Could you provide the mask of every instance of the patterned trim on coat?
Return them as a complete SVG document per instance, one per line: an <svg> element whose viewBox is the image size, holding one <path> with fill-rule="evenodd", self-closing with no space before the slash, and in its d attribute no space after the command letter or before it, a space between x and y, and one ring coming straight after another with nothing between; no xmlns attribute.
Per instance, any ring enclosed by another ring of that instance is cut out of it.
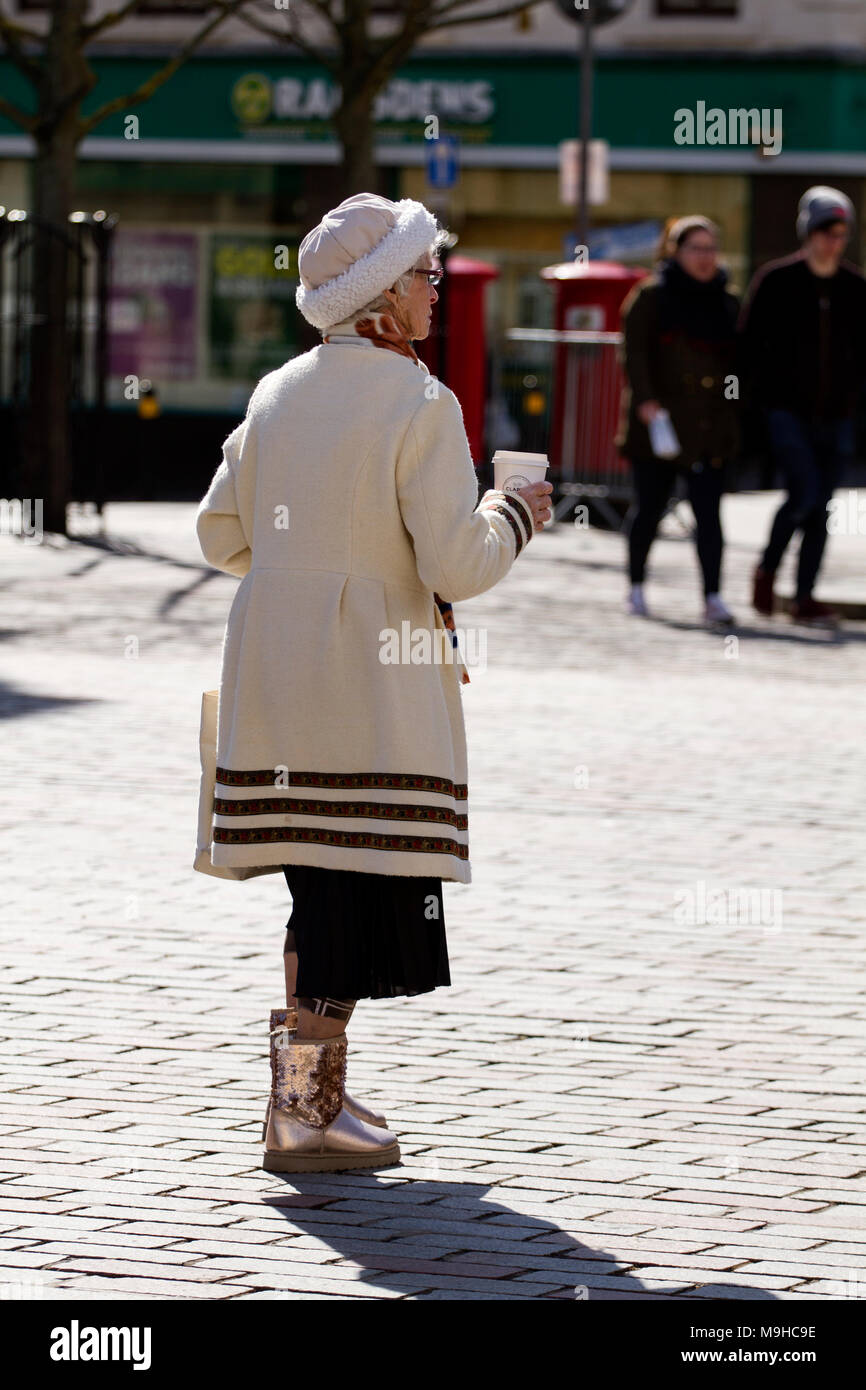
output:
<svg viewBox="0 0 866 1390"><path fill-rule="evenodd" d="M307 827L260 827L245 829L230 829L218 826L213 831L214 843L243 845L287 842L320 844L343 848L357 848L425 854L447 854L468 862L468 846L447 839L418 836L383 835L363 832L336 831Z"/></svg>
<svg viewBox="0 0 866 1390"><path fill-rule="evenodd" d="M499 491L496 499L504 499L516 509L522 520L527 534L527 541L534 536L534 515L530 505L519 493Z"/></svg>
<svg viewBox="0 0 866 1390"><path fill-rule="evenodd" d="M299 815L332 817L385 819L428 822L451 825L460 830L468 829L468 816L446 807L392 803L309 800L275 797L260 799L227 799L216 797L214 803L214 812L218 815L261 815L293 813Z"/></svg>
<svg viewBox="0 0 866 1390"><path fill-rule="evenodd" d="M457 784L447 778L416 774L356 773L320 773L309 771L292 771L282 774L287 790L294 786L323 787L339 789L370 789L415 790L447 795L456 800L468 800L468 784ZM265 786L276 787L276 768L256 770L235 770L216 766L216 781L226 786Z"/></svg>
<svg viewBox="0 0 866 1390"><path fill-rule="evenodd" d="M505 517L514 533L516 546L515 560L532 535L531 524L528 527L519 508L520 504L514 505L509 497L503 492L497 492L482 501L479 509L486 511L496 511ZM523 524L519 524L518 517Z"/></svg>

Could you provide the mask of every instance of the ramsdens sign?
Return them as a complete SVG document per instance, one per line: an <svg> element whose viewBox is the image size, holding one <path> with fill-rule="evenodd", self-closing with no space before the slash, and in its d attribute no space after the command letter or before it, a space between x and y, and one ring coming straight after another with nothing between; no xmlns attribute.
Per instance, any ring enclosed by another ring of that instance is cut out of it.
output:
<svg viewBox="0 0 866 1390"><path fill-rule="evenodd" d="M478 123L491 119L495 113L493 83L486 81L414 80L395 77L374 101L374 117L376 121L425 121L432 113L444 118ZM284 77L273 80L261 73L251 72L239 77L232 88L232 108L244 126L257 127L281 120L328 120L340 102L340 90L327 79Z"/></svg>
<svg viewBox="0 0 866 1390"><path fill-rule="evenodd" d="M758 170L754 115L773 117L763 149L779 149L777 168L798 151L816 155L814 167L861 173L866 166L866 63L825 59L786 61L774 55L744 59L708 58L697 65L689 55L622 56L603 53L598 56L594 86L595 128L612 150L642 151L644 168L673 168L697 160ZM556 167L559 143L575 135L574 58L570 51L547 54L418 55L398 69L373 106L377 145L406 148L412 162L420 162L426 117L439 114L444 132L458 136L465 155L506 152L501 162L507 166L520 151L519 167ZM212 54L195 56L140 109L141 137L150 157L160 157L159 145L178 150L178 159L194 160L202 151L177 148L188 141L220 148L216 157L230 159L234 143L243 162L254 144L266 152L283 142L297 160L308 143L311 163L334 135L330 120L338 97L329 70L295 57ZM84 103L85 114L136 89L153 75L156 58L100 55L91 60L99 82ZM95 142L115 141L119 157L143 158L127 130L128 109L124 106L98 125L84 152L96 158ZM0 57L0 93L24 110L32 110L33 88L7 58ZM21 153L22 132L0 111L0 158ZM683 113L694 117L694 131Z"/></svg>

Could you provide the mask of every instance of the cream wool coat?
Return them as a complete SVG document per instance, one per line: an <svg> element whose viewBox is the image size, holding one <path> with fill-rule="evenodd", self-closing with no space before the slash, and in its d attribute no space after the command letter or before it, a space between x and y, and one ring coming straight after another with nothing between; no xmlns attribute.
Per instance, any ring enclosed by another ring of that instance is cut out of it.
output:
<svg viewBox="0 0 866 1390"><path fill-rule="evenodd" d="M261 866L264 873L290 863L469 882L467 755L458 666L447 662L389 664L380 660L385 630L428 631L433 652L447 632L433 594L453 602L479 595L501 580L534 533L531 508L516 494L488 491L478 504L478 485L457 397L411 359L357 337L321 344L264 377L253 392L244 421L225 440L222 460L198 509L195 528L208 563L241 579L228 615L222 651L211 853L212 865Z"/></svg>

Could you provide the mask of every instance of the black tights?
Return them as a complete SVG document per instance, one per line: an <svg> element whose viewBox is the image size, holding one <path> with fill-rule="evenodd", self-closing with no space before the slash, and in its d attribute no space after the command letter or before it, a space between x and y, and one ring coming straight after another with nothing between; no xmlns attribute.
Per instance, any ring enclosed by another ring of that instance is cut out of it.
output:
<svg viewBox="0 0 866 1390"><path fill-rule="evenodd" d="M647 557L660 521L675 485L677 468L666 462L635 460L633 466L636 496L629 533L629 565L631 584L643 584ZM724 469L700 461L685 473L688 496L696 521L696 544L705 595L719 592L723 541L719 514Z"/></svg>
<svg viewBox="0 0 866 1390"><path fill-rule="evenodd" d="M344 1023L348 1023L357 1001L316 996L318 997L297 997L298 1007L302 1007L316 1015L341 1019ZM283 955L296 953L296 942L294 933L291 928L287 928Z"/></svg>

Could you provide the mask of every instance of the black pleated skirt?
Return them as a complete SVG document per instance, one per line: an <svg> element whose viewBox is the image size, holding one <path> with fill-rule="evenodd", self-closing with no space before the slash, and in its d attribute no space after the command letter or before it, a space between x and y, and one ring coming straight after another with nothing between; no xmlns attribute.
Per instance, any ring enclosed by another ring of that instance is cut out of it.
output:
<svg viewBox="0 0 866 1390"><path fill-rule="evenodd" d="M388 875L291 864L282 866L292 898L292 914L286 927L294 933L298 959L296 996L353 999L410 996L451 984L445 929L442 882L440 878Z"/></svg>

